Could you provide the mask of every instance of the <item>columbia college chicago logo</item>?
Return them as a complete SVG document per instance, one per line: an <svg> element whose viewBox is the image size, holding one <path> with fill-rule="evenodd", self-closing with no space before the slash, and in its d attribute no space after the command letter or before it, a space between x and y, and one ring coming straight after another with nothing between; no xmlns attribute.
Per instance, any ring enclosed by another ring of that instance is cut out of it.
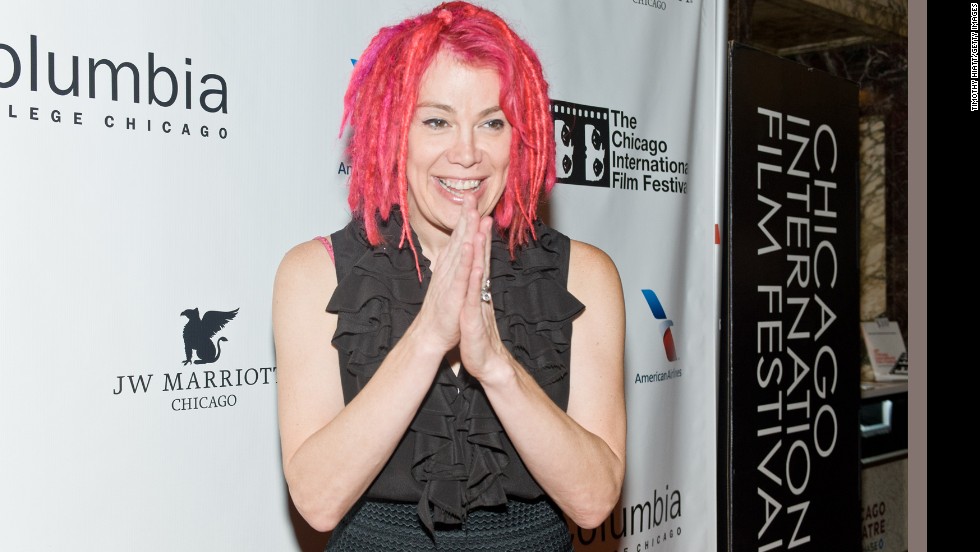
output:
<svg viewBox="0 0 980 552"><path fill-rule="evenodd" d="M231 311L207 311L202 318L197 307L182 311L181 316L187 317L188 320L183 329L183 337L185 358L183 365L191 364L195 352L198 360L193 360L193 364L207 364L216 362L219 358L221 353L221 342L228 341L226 337L219 337L216 341L212 340L222 328L238 314L238 308Z"/></svg>

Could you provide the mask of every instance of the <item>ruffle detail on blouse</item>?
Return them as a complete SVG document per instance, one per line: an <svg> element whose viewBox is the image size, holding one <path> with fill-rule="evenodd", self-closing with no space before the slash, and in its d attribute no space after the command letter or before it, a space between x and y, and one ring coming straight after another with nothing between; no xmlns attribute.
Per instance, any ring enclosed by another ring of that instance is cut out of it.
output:
<svg viewBox="0 0 980 552"><path fill-rule="evenodd" d="M459 525L474 508L506 505L505 469L513 461L506 452L513 449L480 384L462 368L457 377L444 361L409 430L415 436L411 475L423 487L417 509L422 523L432 532L436 523ZM562 409L567 408L568 368L572 320L584 307L565 287L567 261L552 230L540 224L536 229L538 240L520 251L516 260L511 260L506 242L495 235L491 249L491 289L499 333L505 346ZM326 310L340 314L333 342L343 357L348 354L347 370L356 380L358 390L363 388L419 312L431 275L429 261L420 255L424 281L418 281L414 256L409 248L397 248L401 217L396 210L387 224L381 227L387 245L371 249L362 231L348 229L365 249L340 280ZM411 237L421 252L415 233Z"/></svg>
<svg viewBox="0 0 980 552"><path fill-rule="evenodd" d="M409 429L415 433L415 445L412 470L413 477L424 485L418 508L420 520L432 531L435 523L458 524L464 520L468 511L478 507L504 505L508 501L501 477L510 461L502 441L503 430L479 384L461 370L460 377L454 376L449 366L445 364L440 368L434 384Z"/></svg>
<svg viewBox="0 0 980 552"><path fill-rule="evenodd" d="M538 240L512 261L505 242L496 237L491 252L491 291L499 333L506 347L543 388L568 376L568 367L562 358L568 358L571 344L571 322L585 307L566 289L564 268L569 260L560 258L564 251L555 243L556 237L552 230L539 223L536 228ZM564 409L567 405L559 404Z"/></svg>
<svg viewBox="0 0 980 552"><path fill-rule="evenodd" d="M340 280L325 310L338 314L338 325L332 341L339 351L349 353L346 369L356 377L358 390L364 386L419 312L429 281L428 276L420 283L417 275L414 257L409 249L397 249L400 230L400 217L395 211L388 222L380 225L386 243L372 249L362 228L358 232L352 224L345 229L349 238L364 246L364 252L353 264L349 273ZM421 257L423 271L428 271L429 261Z"/></svg>

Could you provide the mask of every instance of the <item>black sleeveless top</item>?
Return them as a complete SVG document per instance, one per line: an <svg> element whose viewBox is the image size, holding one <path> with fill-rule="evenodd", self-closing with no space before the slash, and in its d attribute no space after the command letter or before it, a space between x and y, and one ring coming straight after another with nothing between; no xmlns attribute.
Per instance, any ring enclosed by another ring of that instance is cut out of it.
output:
<svg viewBox="0 0 980 552"><path fill-rule="evenodd" d="M526 469L499 422L480 384L461 368L457 377L444 360L419 410L387 464L365 493L365 498L418 503L418 515L431 532L435 523L459 524L472 509L506 504L508 498L537 499L545 494ZM387 222L379 222L385 243L375 248L369 245L363 226L357 219L331 236L335 257L338 285L326 308L339 316L332 342L338 351L345 404L349 402L370 379L393 346L398 342L419 311L432 275L414 231L411 238L417 247L423 278L419 283L414 254L407 246L398 249L402 220L396 208ZM572 319L585 307L566 290L570 243L567 237L539 222L535 226L536 240L521 249L512 261L506 241L495 234L491 247L491 291L500 338L510 352L560 408L567 409Z"/></svg>

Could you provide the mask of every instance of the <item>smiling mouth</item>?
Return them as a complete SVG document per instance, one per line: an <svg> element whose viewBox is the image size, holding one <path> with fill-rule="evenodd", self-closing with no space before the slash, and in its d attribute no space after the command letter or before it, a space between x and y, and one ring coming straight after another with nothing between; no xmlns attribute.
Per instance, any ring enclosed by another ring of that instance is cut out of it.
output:
<svg viewBox="0 0 980 552"><path fill-rule="evenodd" d="M478 190L483 180L482 179L468 180L463 180L436 178L436 179L442 187L444 189L456 197L462 197L462 194L466 192L474 192Z"/></svg>

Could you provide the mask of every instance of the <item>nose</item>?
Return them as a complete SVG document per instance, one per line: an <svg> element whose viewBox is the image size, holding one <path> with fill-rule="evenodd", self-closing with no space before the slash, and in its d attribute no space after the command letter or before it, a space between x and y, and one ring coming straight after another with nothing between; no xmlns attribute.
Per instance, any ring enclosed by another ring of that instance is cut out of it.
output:
<svg viewBox="0 0 980 552"><path fill-rule="evenodd" d="M469 167L480 162L480 154L477 145L473 129L464 128L460 128L456 135L452 145L447 153L447 157L450 162L465 167Z"/></svg>

